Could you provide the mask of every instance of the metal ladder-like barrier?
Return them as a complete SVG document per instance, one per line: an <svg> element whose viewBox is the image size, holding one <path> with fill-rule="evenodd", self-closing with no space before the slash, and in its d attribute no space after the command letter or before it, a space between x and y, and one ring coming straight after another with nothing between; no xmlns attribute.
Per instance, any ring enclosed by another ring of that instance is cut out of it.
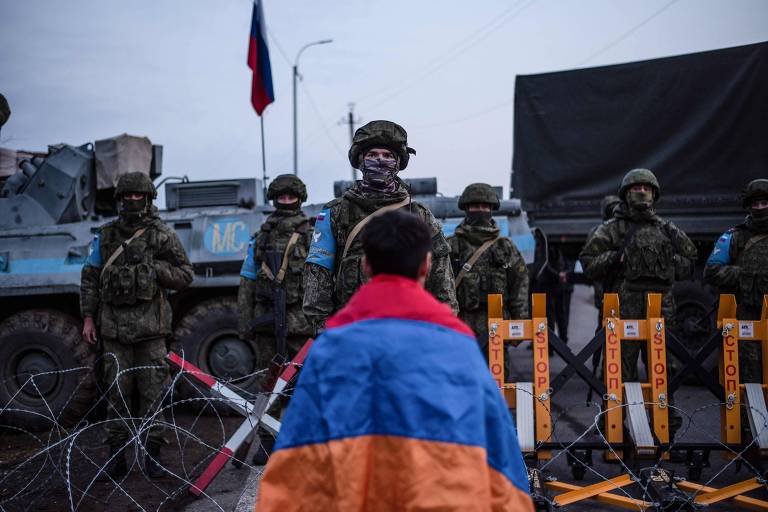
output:
<svg viewBox="0 0 768 512"><path fill-rule="evenodd" d="M504 319L501 295L488 295L489 369L510 408L514 409L520 447L528 464L530 491L538 510L550 510L589 499L619 507L635 510L695 510L724 501L743 509L768 511L768 502L744 495L759 488L767 489L764 474L719 489L680 478L657 464L639 472L639 476L624 474L589 486L580 486L543 476L537 468L540 462L551 459L555 450L566 450L575 479L580 480L591 461L591 450L601 450L606 460L620 459L629 451L635 459L656 459L660 462L670 458L670 448L686 453L689 475L700 475L701 467L706 467L710 451L719 450L740 458L753 443L761 457L768 458L768 408L766 404L766 383L739 381L738 343L760 343L762 355L762 376L768 376L768 295L764 298L761 320L737 320L736 303L732 295L721 295L718 313L718 333L712 336L696 354L689 354L673 334L667 332L661 309L661 294L648 294L645 319L621 319L618 294L604 295L603 326L577 355L548 329L545 294L533 294L531 319ZM669 428L669 397L682 383L681 373L698 378L721 402L721 443L671 443ZM576 374L603 398L604 435L607 443L552 441L551 398ZM507 382L505 375L506 342L531 342L533 354L533 382ZM621 367L621 343L640 343L646 356L647 380L640 382L623 382ZM713 379L704 364L709 354L717 350L720 344L719 382ZM549 349L562 357L568 366L557 375L550 378ZM598 379L585 365L598 350L603 352L602 378ZM668 347L684 366L670 382L667 361ZM615 491L636 484L642 486L644 499L637 499ZM746 413L752 440L742 438L742 409Z"/></svg>

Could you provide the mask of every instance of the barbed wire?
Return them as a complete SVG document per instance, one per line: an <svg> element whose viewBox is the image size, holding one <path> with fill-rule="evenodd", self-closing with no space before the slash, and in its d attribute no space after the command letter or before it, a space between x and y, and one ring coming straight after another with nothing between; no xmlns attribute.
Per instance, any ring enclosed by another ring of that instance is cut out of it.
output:
<svg viewBox="0 0 768 512"><path fill-rule="evenodd" d="M121 378L130 373L167 368L164 364L120 368L116 355L107 352L94 365L11 377L20 384L7 403L0 403L0 428L6 460L0 460L0 511L37 510L55 505L60 510L76 511L111 507L123 503L139 510L178 510L185 507L189 488L200 474L222 450L237 426L248 420L242 415L229 415L231 404L228 399L212 395L185 372L173 371L161 396L146 416L130 414L104 418L104 410L112 397L120 401L112 411L131 411L131 391L120 387ZM632 458L630 448L617 448L605 437L603 420L609 412L625 409L634 404L616 401L560 404L550 393L540 396L519 388L543 405L551 421L550 435L538 443L538 449L545 444L555 452L550 459L538 462L538 470L553 479L558 464L584 441L597 439L598 451L610 452L621 473L629 476L636 485L626 487L614 484L615 495L654 503L652 492L643 476L646 472L673 468L677 463L666 459L662 453L648 459ZM705 489L737 465L763 482L762 470L746 456L753 451L760 433L768 427L768 418L752 407L752 417L757 426L752 438L736 447L722 443L718 434L707 429L701 419L729 404L716 401L701 405L690 411L665 402L644 402L645 407L663 406L680 417L681 423L676 436L670 440L666 453L672 453L691 432L703 437L726 454L725 462L713 470L701 487L689 493L679 509L692 506ZM99 364L106 362L116 366L114 379L99 386L99 394L82 415L73 422L64 422L62 415ZM130 433L119 453L127 459L128 473L117 480L106 472L111 460L105 443L98 439L106 427L118 424ZM56 407L48 401L39 384L47 377L61 378L69 373L82 377L66 401ZM162 428L169 443L158 463L163 472L163 478L151 479L143 462L149 455L146 438L150 430ZM219 381L251 402L266 393L240 384L266 377L267 370L258 370L237 379L223 379ZM609 482L612 476L579 457L569 457L568 464L578 466L594 480ZM200 496L211 510L234 510L232 503L225 503L216 491L206 490ZM577 427L584 430L575 434L562 422L571 420L579 410L588 409L591 420ZM248 473L261 474L263 467L253 465L248 455L236 454L231 458ZM34 409L23 407L22 393L26 398L35 397L40 404ZM38 423L44 420L47 426L42 432L25 427L25 423ZM248 490L244 486L234 495L237 503ZM543 497L551 507L559 507L555 497ZM739 403L743 413L751 406ZM557 480L569 480L563 475L556 475ZM289 387L280 396L290 396Z"/></svg>
<svg viewBox="0 0 768 512"><path fill-rule="evenodd" d="M0 511L45 509L58 499L58 509L75 511L112 506L117 499L138 510L176 510L180 499L185 499L194 480L222 449L235 428L248 419L241 415L228 417L229 400L211 395L184 372L174 372L163 392L147 416L121 415L101 419L111 397L118 397L113 411L131 411L131 390L122 389L120 383L127 374L150 370L166 370L165 364L120 368L116 355L107 352L94 364L110 361L116 368L114 379L100 387L98 397L73 424L64 424L62 414L88 380L84 376L93 372L93 367L87 366L9 377L20 384L6 403L0 403L0 427L8 460L0 462ZM106 426L119 424L130 434L118 454L127 458L128 474L117 481L106 472L110 461L104 442L98 439ZM148 454L145 438L150 430L161 427L172 442L158 462L164 474L159 480L150 478L142 462ZM55 409L38 385L43 378L62 377L68 374L78 375L78 383L66 400ZM266 370L259 370L236 379L224 379L220 381L249 401L265 393L242 387L239 383L266 376ZM259 472L264 469L251 463L247 456L231 458L245 470ZM211 509L226 510L213 494L202 492L201 498L207 500ZM46 421L45 432L36 432L24 425ZM24 399L35 398L38 404L35 408L24 408ZM290 386L281 395L291 394Z"/></svg>

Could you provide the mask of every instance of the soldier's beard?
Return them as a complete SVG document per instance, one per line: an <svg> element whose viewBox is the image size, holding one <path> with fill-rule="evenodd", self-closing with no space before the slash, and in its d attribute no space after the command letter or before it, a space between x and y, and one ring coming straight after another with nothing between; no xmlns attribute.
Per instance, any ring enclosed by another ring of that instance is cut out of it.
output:
<svg viewBox="0 0 768 512"><path fill-rule="evenodd" d="M398 164L397 159L383 159L365 158L360 168L363 175L363 181L362 179L363 188L371 191L382 192L394 192L397 187L397 182Z"/></svg>
<svg viewBox="0 0 768 512"><path fill-rule="evenodd" d="M653 201L653 192L649 191L645 192L637 191L629 191L627 195L627 202L632 210L645 211L652 209Z"/></svg>

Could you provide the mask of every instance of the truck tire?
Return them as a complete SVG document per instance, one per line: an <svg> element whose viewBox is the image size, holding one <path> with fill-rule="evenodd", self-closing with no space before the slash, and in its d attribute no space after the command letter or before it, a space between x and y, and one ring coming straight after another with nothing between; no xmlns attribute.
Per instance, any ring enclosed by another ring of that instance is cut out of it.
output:
<svg viewBox="0 0 768 512"><path fill-rule="evenodd" d="M81 336L81 323L74 318L61 312L48 310L27 310L15 314L0 323L0 423L30 430L50 429L58 423L64 426L70 426L84 420L94 403L96 395L96 386L93 368L95 356ZM44 374L31 381L29 375Z"/></svg>
<svg viewBox="0 0 768 512"><path fill-rule="evenodd" d="M187 312L176 327L174 335L174 349L188 361L233 389L244 398L253 398L260 390L261 377L258 373L258 351L255 342L242 340L238 336L238 312L236 297L220 297L202 302ZM214 413L207 400L191 400L210 396L210 393L190 377L182 377L178 389L179 399L184 400L194 409ZM215 400L209 403L214 405L217 413L228 414L231 410L225 403Z"/></svg>
<svg viewBox="0 0 768 512"><path fill-rule="evenodd" d="M702 283L697 281L682 281L674 284L673 293L675 301L675 311L676 331L681 341L691 353L695 353L701 345L713 331L715 327L715 316L712 312L716 297L710 293Z"/></svg>

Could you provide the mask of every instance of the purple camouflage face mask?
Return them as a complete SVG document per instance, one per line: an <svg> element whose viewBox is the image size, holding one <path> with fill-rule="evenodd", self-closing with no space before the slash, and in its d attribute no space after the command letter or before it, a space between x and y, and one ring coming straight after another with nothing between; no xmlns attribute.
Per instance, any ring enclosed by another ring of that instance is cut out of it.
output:
<svg viewBox="0 0 768 512"><path fill-rule="evenodd" d="M389 159L365 158L360 170L363 174L363 185L370 190L381 192L393 192L397 187L396 178L398 171L398 164L397 159L393 158Z"/></svg>

